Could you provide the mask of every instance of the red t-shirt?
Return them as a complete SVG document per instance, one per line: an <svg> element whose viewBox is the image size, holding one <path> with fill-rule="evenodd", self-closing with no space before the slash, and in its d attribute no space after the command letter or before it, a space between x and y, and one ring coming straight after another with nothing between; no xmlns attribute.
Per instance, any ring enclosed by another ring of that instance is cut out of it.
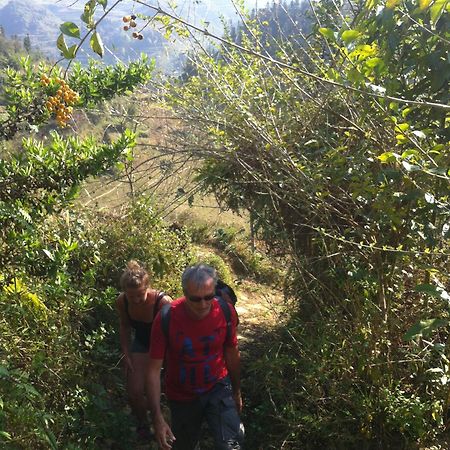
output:
<svg viewBox="0 0 450 450"><path fill-rule="evenodd" d="M156 316L152 329L151 340L150 357L154 359L166 359L166 394L170 400L181 401L188 401L209 390L221 379L228 375L225 363L223 349L224 345L229 346L237 346L236 326L237 316L234 308L230 307L232 321L230 338L226 341L227 326L224 314L217 300L213 298L210 312L204 319L196 320L190 317L184 303L184 297L171 302L169 329L169 344L161 328L161 313Z"/></svg>

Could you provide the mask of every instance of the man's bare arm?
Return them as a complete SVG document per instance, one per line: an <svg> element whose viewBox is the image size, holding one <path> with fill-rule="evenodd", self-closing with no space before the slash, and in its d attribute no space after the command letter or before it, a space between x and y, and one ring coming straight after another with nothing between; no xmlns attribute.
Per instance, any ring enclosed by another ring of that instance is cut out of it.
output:
<svg viewBox="0 0 450 450"><path fill-rule="evenodd" d="M151 412L155 431L155 436L159 446L162 450L167 450L171 448L171 444L175 439L175 438L169 426L162 415L160 403L161 391L161 386L160 377L163 360L150 358L147 368L146 379L146 392L149 403L149 407Z"/></svg>
<svg viewBox="0 0 450 450"><path fill-rule="evenodd" d="M237 346L230 347L224 346L224 356L226 365L231 382L234 400L235 400L238 411L240 413L242 409L242 400L240 386L240 355L239 350Z"/></svg>

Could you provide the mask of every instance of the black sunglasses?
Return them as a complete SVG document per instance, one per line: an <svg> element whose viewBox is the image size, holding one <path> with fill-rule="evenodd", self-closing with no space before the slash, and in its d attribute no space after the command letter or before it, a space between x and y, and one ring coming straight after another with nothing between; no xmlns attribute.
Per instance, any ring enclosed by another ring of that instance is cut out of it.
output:
<svg viewBox="0 0 450 450"><path fill-rule="evenodd" d="M210 301L215 297L215 293L213 293L202 297L198 296L187 296L188 300L194 302L200 302L201 300Z"/></svg>

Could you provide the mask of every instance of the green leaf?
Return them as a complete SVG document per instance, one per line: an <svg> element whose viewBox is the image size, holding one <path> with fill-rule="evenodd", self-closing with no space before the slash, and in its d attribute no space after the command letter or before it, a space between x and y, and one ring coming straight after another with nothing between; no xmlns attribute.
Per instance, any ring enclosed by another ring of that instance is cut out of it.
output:
<svg viewBox="0 0 450 450"><path fill-rule="evenodd" d="M91 47L93 51L99 55L101 57L103 57L104 53L104 49L102 41L100 36L97 31L95 31L92 36L90 42Z"/></svg>
<svg viewBox="0 0 450 450"><path fill-rule="evenodd" d="M361 59L361 60L365 59L369 57L374 57L377 55L378 51L376 44L361 44L356 47L348 56L352 59Z"/></svg>
<svg viewBox="0 0 450 450"><path fill-rule="evenodd" d="M417 165L413 164L410 164L410 163L406 161L402 161L402 165L408 173L409 172L415 172L421 170L421 167Z"/></svg>
<svg viewBox="0 0 450 450"><path fill-rule="evenodd" d="M445 150L445 145L443 144L437 144L432 148L430 152L432 152L434 154L441 154L442 150Z"/></svg>
<svg viewBox="0 0 450 450"><path fill-rule="evenodd" d="M374 57L366 60L365 65L370 68L374 68L378 66L384 66L384 60L378 57Z"/></svg>
<svg viewBox="0 0 450 450"><path fill-rule="evenodd" d="M407 123L400 123L396 125L396 128L401 131L403 132L409 129L409 124Z"/></svg>
<svg viewBox="0 0 450 450"><path fill-rule="evenodd" d="M38 391L30 384L27 383L23 383L21 386L23 387L24 391L32 397L34 396L38 396L40 395Z"/></svg>
<svg viewBox="0 0 450 450"><path fill-rule="evenodd" d="M426 9L430 5L432 0L419 0L419 8L422 10Z"/></svg>
<svg viewBox="0 0 450 450"><path fill-rule="evenodd" d="M118 171L122 171L125 170L125 164L122 162L117 162L115 166Z"/></svg>
<svg viewBox="0 0 450 450"><path fill-rule="evenodd" d="M400 134L396 135L396 140L398 145L401 145L408 142L408 138L403 134Z"/></svg>
<svg viewBox="0 0 450 450"><path fill-rule="evenodd" d="M11 436L8 432L4 431L0 431L0 436L7 440L11 440L12 437Z"/></svg>
<svg viewBox="0 0 450 450"><path fill-rule="evenodd" d="M0 365L0 377L7 377L9 376L9 372L7 368L8 367L6 367L2 365Z"/></svg>
<svg viewBox="0 0 450 450"><path fill-rule="evenodd" d="M409 149L405 151L404 151L401 156L404 159L408 158L412 156L418 157L421 154L415 149Z"/></svg>
<svg viewBox="0 0 450 450"><path fill-rule="evenodd" d="M75 44L68 48L67 51L63 52L63 56L67 59L72 59L75 57L78 46L79 45Z"/></svg>
<svg viewBox="0 0 450 450"><path fill-rule="evenodd" d="M449 300L450 296L447 291L446 291L442 288L434 285L428 284L420 284L416 286L415 286L414 290L417 292L424 293L428 294L436 298L439 298L445 300Z"/></svg>
<svg viewBox="0 0 450 450"><path fill-rule="evenodd" d="M45 249L43 249L43 251L48 258L53 261L55 261L55 259L53 255L49 250Z"/></svg>
<svg viewBox="0 0 450 450"><path fill-rule="evenodd" d="M405 118L412 110L412 108L409 107L405 108L402 112L402 117Z"/></svg>
<svg viewBox="0 0 450 450"><path fill-rule="evenodd" d="M392 152L385 152L378 156L378 159L383 163L395 162L396 160L396 155Z"/></svg>
<svg viewBox="0 0 450 450"><path fill-rule="evenodd" d="M419 130L414 130L412 133L417 137L420 139L424 139L426 138L426 134L423 131Z"/></svg>
<svg viewBox="0 0 450 450"><path fill-rule="evenodd" d="M433 318L435 319L422 320L413 325L405 334L403 338L405 341L409 341L417 337L421 337L429 335L432 331L440 327L448 325L448 320L437 318Z"/></svg>
<svg viewBox="0 0 450 450"><path fill-rule="evenodd" d="M398 103L394 102L390 102L389 107L389 109L394 111L397 112L399 108L399 107ZM372 60L370 59L369 58L366 62L366 65L368 65L368 62ZM374 59L378 59L376 58L371 58Z"/></svg>
<svg viewBox="0 0 450 450"><path fill-rule="evenodd" d="M57 39L57 47L62 53L64 56L64 53L68 51L68 49L67 45L65 41L64 35L61 33Z"/></svg>
<svg viewBox="0 0 450 450"><path fill-rule="evenodd" d="M395 8L397 5L401 3L401 0L387 0L386 4L386 8L391 9Z"/></svg>
<svg viewBox="0 0 450 450"><path fill-rule="evenodd" d="M359 31L355 30L345 30L342 34L342 40L346 43L344 44L348 44L352 42L358 38L362 34Z"/></svg>
<svg viewBox="0 0 450 450"><path fill-rule="evenodd" d="M64 23L60 25L60 31L64 34L68 36L73 37L80 38L80 32L79 28L75 23L71 22L64 22Z"/></svg>
<svg viewBox="0 0 450 450"><path fill-rule="evenodd" d="M430 9L430 18L432 23L435 25L440 18L442 14L444 9L446 6L449 0L436 0Z"/></svg>
<svg viewBox="0 0 450 450"><path fill-rule="evenodd" d="M443 167L439 168L434 168L428 169L428 171L426 172L433 174L441 176L445 176L449 175L449 174L446 168L442 168Z"/></svg>
<svg viewBox="0 0 450 450"><path fill-rule="evenodd" d="M25 221L31 224L33 223L33 220L31 216L26 210L22 208L18 208L18 211L22 217Z"/></svg>
<svg viewBox="0 0 450 450"><path fill-rule="evenodd" d="M96 0L89 0L85 5L83 14L81 16L81 20L87 24L88 28L92 28L94 25L93 17L94 15Z"/></svg>
<svg viewBox="0 0 450 450"><path fill-rule="evenodd" d="M340 76L339 72L334 69L335 68L330 67L329 69L328 67L327 73L328 77L332 80L336 81L340 81Z"/></svg>
<svg viewBox="0 0 450 450"><path fill-rule="evenodd" d="M364 75L355 67L353 67L353 68L349 70L347 74L348 80L352 82L352 83L356 83L360 82L364 80Z"/></svg>
<svg viewBox="0 0 450 450"><path fill-rule="evenodd" d="M41 415L39 419L40 419L42 429L44 430L44 437L45 437L50 449L53 450L58 450L58 447L55 435L54 434L49 428L47 423L47 419L45 416Z"/></svg>
<svg viewBox="0 0 450 450"><path fill-rule="evenodd" d="M107 6L108 0L97 0L99 5L103 6L103 8L105 11Z"/></svg>
<svg viewBox="0 0 450 450"><path fill-rule="evenodd" d="M326 28L319 28L319 31L323 36L332 41L335 41L335 35L332 29Z"/></svg>

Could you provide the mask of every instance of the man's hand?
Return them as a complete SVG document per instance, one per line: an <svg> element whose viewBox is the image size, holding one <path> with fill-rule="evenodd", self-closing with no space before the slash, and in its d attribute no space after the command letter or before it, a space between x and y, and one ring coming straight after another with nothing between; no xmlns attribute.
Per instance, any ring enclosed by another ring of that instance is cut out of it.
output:
<svg viewBox="0 0 450 450"><path fill-rule="evenodd" d="M233 398L235 402L238 413L241 414L242 410L243 403L241 393L241 391L239 390L235 392L233 392Z"/></svg>
<svg viewBox="0 0 450 450"><path fill-rule="evenodd" d="M170 450L173 443L176 439L171 430L169 426L166 422L162 416L161 418L155 419L153 423L154 427L155 435L156 440L160 449L165 450Z"/></svg>

